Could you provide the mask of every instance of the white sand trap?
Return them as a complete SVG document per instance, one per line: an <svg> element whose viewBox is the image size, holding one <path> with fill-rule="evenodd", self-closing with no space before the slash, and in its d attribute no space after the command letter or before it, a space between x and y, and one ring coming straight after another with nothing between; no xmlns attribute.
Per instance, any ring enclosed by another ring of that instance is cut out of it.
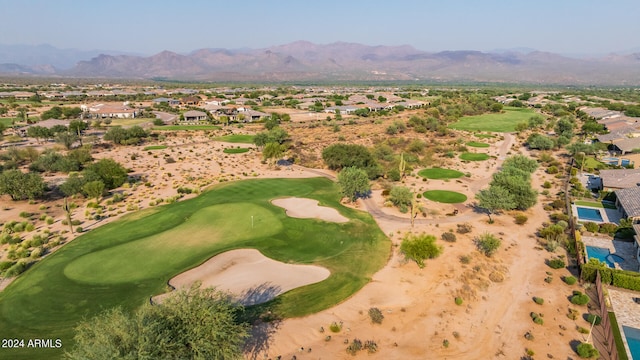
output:
<svg viewBox="0 0 640 360"><path fill-rule="evenodd" d="M348 222L349 219L341 215L336 209L319 205L317 200L293 197L285 198L272 200L272 204L284 208L288 216L298 218L317 218L325 221L341 223Z"/></svg>
<svg viewBox="0 0 640 360"><path fill-rule="evenodd" d="M257 250L253 249L240 249L226 252L213 257L201 265L178 275L170 280L169 284L178 289L188 288L197 281L201 282L201 287L215 287L219 290L230 292L242 305L250 305L262 303L270 300L283 293L295 288L319 282L329 277L330 273L328 269L319 266L286 264L266 257ZM160 301L164 294L155 297L153 301Z"/></svg>

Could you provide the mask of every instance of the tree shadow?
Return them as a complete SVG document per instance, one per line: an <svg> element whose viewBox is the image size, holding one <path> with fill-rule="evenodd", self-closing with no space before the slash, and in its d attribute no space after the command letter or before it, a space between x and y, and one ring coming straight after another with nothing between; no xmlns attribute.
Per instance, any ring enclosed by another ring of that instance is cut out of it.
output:
<svg viewBox="0 0 640 360"><path fill-rule="evenodd" d="M279 298L272 298L280 291L279 287L265 283L254 288L248 289L239 297L241 302L245 301L255 301L252 306L248 306L241 315L241 320L251 325L249 336L243 347L243 351L248 358L253 360L257 359L261 354L265 354L269 349L272 337L277 331L282 320L276 309L281 302ZM264 301L259 302L259 299Z"/></svg>
<svg viewBox="0 0 640 360"><path fill-rule="evenodd" d="M237 297L238 301L245 306L250 306L265 303L271 300L277 296L281 290L281 286L273 285L267 282L252 288L247 289Z"/></svg>

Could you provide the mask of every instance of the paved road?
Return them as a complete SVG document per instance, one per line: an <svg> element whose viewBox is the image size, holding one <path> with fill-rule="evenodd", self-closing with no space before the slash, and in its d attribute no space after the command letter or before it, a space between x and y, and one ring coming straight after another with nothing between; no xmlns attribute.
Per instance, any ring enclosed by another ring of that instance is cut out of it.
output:
<svg viewBox="0 0 640 360"><path fill-rule="evenodd" d="M153 111L152 113L156 115L156 117L162 120L166 124L172 123L177 119L177 115L169 113L157 111Z"/></svg>
<svg viewBox="0 0 640 360"><path fill-rule="evenodd" d="M472 208L471 212L446 217L437 219L415 219L413 224L424 225L447 223L460 223L475 220L487 215ZM377 220L383 220L401 223L410 224L411 220L407 218L384 213L372 198L366 198L362 200L367 211ZM512 145L513 141L513 135L509 133L505 133L503 143L499 150L499 154L496 166L496 170L500 167ZM488 176L471 182L469 187L474 194L488 185L492 178L492 173ZM336 178L333 174L318 170L304 167L297 165L292 165L296 168L331 179L335 182Z"/></svg>

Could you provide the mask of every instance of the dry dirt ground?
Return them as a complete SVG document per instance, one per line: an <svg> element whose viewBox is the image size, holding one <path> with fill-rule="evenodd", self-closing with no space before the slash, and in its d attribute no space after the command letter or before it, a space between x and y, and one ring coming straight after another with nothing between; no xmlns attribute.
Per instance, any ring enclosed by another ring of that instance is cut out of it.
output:
<svg viewBox="0 0 640 360"><path fill-rule="evenodd" d="M569 345L572 340L582 340L583 336L576 331L576 326L588 327L586 320L569 320L565 314L572 306L567 298L574 288L562 283L561 276L569 275L568 269L552 270L543 262L552 255L541 248L532 234L548 218L540 202L526 213L530 220L524 225L515 225L511 215L496 216L496 222L488 225L486 215L474 213L466 204L455 206L424 201L428 223L410 226L407 215L383 206L384 200L377 189L372 200L388 217L377 217L378 224L394 243L393 253L387 265L360 291L344 302L314 315L282 321L264 353L257 354L258 358L337 359L353 357L345 352L347 339L374 340L379 347L376 353L367 355L365 349L356 356L379 359L520 359L528 348L539 358L565 359L577 357ZM168 145L167 149L146 151L141 147L118 147L95 154L96 158L108 157L123 163L144 180L138 185L121 189L127 196L123 202L107 206L103 213L107 218L99 222L88 219L95 210L86 208L86 201L78 200L79 208L74 211L74 218L82 219L85 229L98 226L131 211L152 207L175 196L180 186L198 190L215 183L248 178L277 177L311 177L319 174L299 167L274 170L261 163L257 150L242 154L223 154L223 148L247 145L212 142L203 136L191 134L170 136L160 144ZM509 144L503 147L499 138L490 149L498 159L484 162L463 164L453 159L446 164L471 174L459 180L442 181L408 178L404 184L421 192L428 189L452 189L468 194L467 204L473 202L473 193L488 182L489 175L498 168L502 152L518 152L520 147ZM404 261L397 248L406 232L433 234L439 238L444 231L455 230L456 221L468 222L474 227L471 233L460 235L453 244L438 240L445 250L439 258L427 261L424 269ZM56 220L51 226L37 220L35 233L48 229L53 232L67 230L61 223L64 214L59 207L60 201L34 204L14 203L3 197L0 201L3 219L18 219L21 211L50 215ZM479 254L472 239L485 232L496 234L504 241L500 251L491 258ZM372 324L367 313L370 307L378 307L385 316L382 324ZM534 176L534 185L538 190L544 179L554 180L539 169ZM544 314L544 325L535 325L529 316L532 311ZM335 334L327 330L333 322L342 323L342 329ZM459 218L445 216L454 209L460 209ZM535 296L544 298L544 305L538 305L531 300ZM358 137L362 130L354 130L344 135ZM454 303L456 295L464 299L462 306ZM365 210L366 204L361 201L355 207ZM527 332L533 335L533 340L524 339ZM396 221L394 216L405 217L406 221ZM549 284L543 280L550 276L554 279ZM66 233L68 241L74 237Z"/></svg>

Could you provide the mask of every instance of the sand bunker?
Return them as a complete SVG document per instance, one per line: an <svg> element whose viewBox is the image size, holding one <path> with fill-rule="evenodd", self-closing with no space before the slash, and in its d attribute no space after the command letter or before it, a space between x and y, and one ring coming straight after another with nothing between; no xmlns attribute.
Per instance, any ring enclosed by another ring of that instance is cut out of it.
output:
<svg viewBox="0 0 640 360"><path fill-rule="evenodd" d="M292 289L321 281L329 277L330 273L327 269L319 266L286 264L266 257L257 250L253 249L241 249L226 252L212 258L201 265L178 275L170 280L169 284L178 289L188 288L197 281L201 282L201 287L215 287L219 290L230 292L242 305L250 305L262 303L270 300L279 295ZM162 294L153 300L161 302Z"/></svg>
<svg viewBox="0 0 640 360"><path fill-rule="evenodd" d="M317 218L325 221L341 223L347 222L350 220L343 216L335 209L323 206L319 206L317 200L302 198L290 197L288 198L274 199L271 204L284 208L288 216L298 218Z"/></svg>

